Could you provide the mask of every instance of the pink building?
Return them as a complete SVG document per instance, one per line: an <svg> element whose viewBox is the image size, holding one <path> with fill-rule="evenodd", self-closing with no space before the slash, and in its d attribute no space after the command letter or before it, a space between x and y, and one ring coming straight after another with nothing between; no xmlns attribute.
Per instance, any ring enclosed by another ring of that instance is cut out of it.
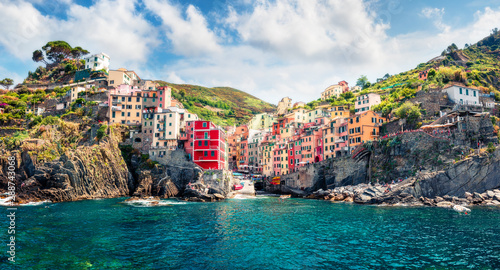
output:
<svg viewBox="0 0 500 270"><path fill-rule="evenodd" d="M338 157L346 155L349 153L349 148L348 127L348 119L344 118L340 118L333 121L333 124L335 136L334 139L335 145L334 149L335 157Z"/></svg>

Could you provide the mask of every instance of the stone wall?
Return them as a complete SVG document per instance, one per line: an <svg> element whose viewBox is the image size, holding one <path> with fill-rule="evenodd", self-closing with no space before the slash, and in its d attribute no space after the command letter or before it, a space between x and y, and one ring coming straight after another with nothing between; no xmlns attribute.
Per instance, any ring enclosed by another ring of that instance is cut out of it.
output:
<svg viewBox="0 0 500 270"><path fill-rule="evenodd" d="M409 100L410 102L415 103L420 103L422 109L424 109L426 113L423 116L424 119L428 119L433 117L438 116L442 106L452 106L452 105L447 97L446 93L438 92L430 92L420 91L416 93L416 97Z"/></svg>

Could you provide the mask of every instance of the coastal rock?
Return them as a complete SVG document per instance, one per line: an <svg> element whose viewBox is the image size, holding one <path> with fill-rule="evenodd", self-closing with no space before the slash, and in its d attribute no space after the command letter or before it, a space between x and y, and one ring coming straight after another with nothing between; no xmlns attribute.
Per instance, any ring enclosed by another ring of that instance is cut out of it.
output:
<svg viewBox="0 0 500 270"><path fill-rule="evenodd" d="M491 205L500 206L500 201L496 200L492 200L491 203Z"/></svg>
<svg viewBox="0 0 500 270"><path fill-rule="evenodd" d="M486 191L486 193L487 197L492 199L493 197L494 199L495 193L491 190L490 190Z"/></svg>
<svg viewBox="0 0 500 270"><path fill-rule="evenodd" d="M455 205L453 203L446 201L442 201L436 204L437 207L447 208L451 208Z"/></svg>
<svg viewBox="0 0 500 270"><path fill-rule="evenodd" d="M347 202L353 202L354 201L353 197L347 197L342 201Z"/></svg>
<svg viewBox="0 0 500 270"><path fill-rule="evenodd" d="M474 192L474 194L473 198L476 199L483 201L484 200L484 196L476 192Z"/></svg>
<svg viewBox="0 0 500 270"><path fill-rule="evenodd" d="M434 200L436 204L444 201L445 200L441 197L437 196L434 198Z"/></svg>

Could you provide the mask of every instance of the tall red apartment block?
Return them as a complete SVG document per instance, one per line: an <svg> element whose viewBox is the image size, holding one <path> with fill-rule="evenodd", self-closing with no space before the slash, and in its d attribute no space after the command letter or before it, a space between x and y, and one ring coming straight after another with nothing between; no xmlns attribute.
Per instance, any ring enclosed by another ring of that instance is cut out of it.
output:
<svg viewBox="0 0 500 270"><path fill-rule="evenodd" d="M227 160L226 149L226 135L223 130L212 123L213 122L200 120L198 121L192 121L187 123L186 127L185 134L181 134L180 139L185 141L184 146L186 152L192 161L204 169L226 169Z"/></svg>

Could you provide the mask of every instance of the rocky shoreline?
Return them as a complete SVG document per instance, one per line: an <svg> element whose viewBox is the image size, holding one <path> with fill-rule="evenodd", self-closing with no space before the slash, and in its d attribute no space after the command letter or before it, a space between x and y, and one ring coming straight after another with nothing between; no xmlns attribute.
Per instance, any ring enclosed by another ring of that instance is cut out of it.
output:
<svg viewBox="0 0 500 270"><path fill-rule="evenodd" d="M388 205L386 206L431 206L447 208L452 208L456 205L463 206L475 206L479 205L488 206L500 206L500 189L488 190L482 193L473 193L465 192L463 197L444 195L431 198L420 196L416 197L413 191L413 187L417 180L413 178L389 185L379 185L361 184L353 186L344 186L326 190L321 189L303 198L334 201L341 202L351 202L359 204Z"/></svg>

